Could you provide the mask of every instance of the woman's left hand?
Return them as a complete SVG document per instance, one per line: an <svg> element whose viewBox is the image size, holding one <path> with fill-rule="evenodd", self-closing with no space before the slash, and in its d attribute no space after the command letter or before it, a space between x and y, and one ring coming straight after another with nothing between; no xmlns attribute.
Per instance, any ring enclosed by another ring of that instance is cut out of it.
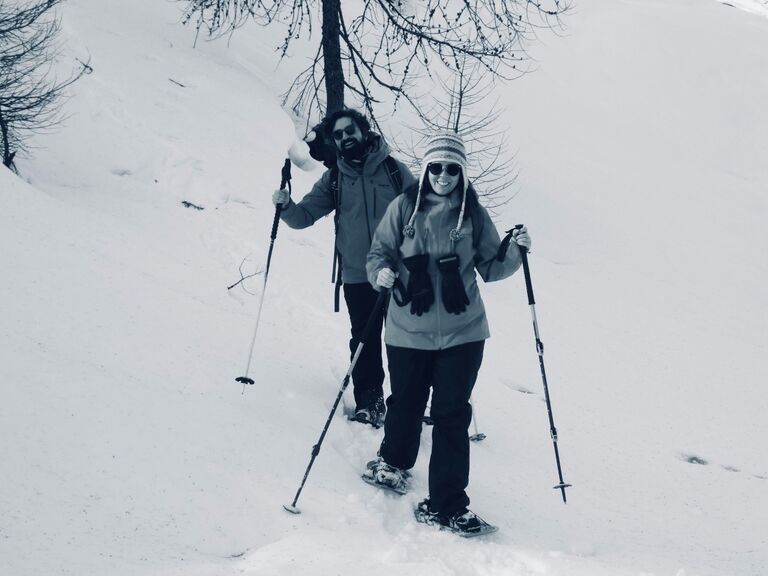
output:
<svg viewBox="0 0 768 576"><path fill-rule="evenodd" d="M529 251L531 247L531 239L525 226L521 227L521 228L513 230L512 234L514 240L518 245L523 246Z"/></svg>

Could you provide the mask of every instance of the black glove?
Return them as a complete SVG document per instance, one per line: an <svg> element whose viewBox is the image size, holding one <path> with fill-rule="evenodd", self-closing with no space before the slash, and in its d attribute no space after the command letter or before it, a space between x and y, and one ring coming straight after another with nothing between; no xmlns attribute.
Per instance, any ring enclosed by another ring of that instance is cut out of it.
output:
<svg viewBox="0 0 768 576"><path fill-rule="evenodd" d="M460 273L459 266L459 257L455 254L450 254L438 260L438 267L441 273L441 278L442 298L446 311L453 314L459 314L464 312L469 302Z"/></svg>
<svg viewBox="0 0 768 576"><path fill-rule="evenodd" d="M410 301L411 306L410 310L412 314L419 316L428 311L434 302L434 294L430 277L427 270L429 259L429 254L419 254L403 259L403 264L409 272L409 276L407 288L408 299L404 299L403 306Z"/></svg>

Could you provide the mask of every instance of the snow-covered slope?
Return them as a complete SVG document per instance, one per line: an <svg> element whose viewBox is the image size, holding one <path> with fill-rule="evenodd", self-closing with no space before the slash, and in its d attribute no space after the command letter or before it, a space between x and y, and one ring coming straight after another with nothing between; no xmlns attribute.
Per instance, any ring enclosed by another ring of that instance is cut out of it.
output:
<svg viewBox="0 0 768 576"><path fill-rule="evenodd" d="M300 45L278 69L271 49L280 33L248 25L226 42L195 42L173 2L69 0L61 9L68 57L90 55L94 71L75 86L65 130L38 140L35 158L19 163L25 180L0 171L0 318L0 463L0 573L12 575L254 574L589 575L762 576L768 563L768 462L762 440L768 434L766 265L768 79L768 18L702 0L596 0L577 7L562 38L544 33L533 50L539 69L505 89L506 119L521 171L515 198L498 217L499 228L526 221L535 240L531 263L565 475L572 484L567 506L550 487L557 480L524 286L520 277L483 287L493 333L474 398L478 425L489 438L473 447L471 507L502 528L484 541L461 541L413 523L411 507L426 492L427 432L411 495L397 499L358 480L365 463L375 452L382 434L335 418L299 503L301 516L286 513L347 368L345 314L332 314L330 219L304 232L280 227L248 390L233 381L244 371L263 278L258 274L229 292L227 286L264 266L273 211L269 198L296 133L278 98L305 59ZM294 169L294 194L302 195L322 172Z"/></svg>
<svg viewBox="0 0 768 576"><path fill-rule="evenodd" d="M735 8L739 8L751 13L768 17L768 0L719 0L724 4Z"/></svg>

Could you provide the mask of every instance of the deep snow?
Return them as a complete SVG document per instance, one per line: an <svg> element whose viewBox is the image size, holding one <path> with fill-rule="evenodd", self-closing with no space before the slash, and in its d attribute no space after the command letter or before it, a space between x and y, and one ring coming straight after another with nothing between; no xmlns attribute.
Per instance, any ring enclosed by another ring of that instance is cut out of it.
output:
<svg viewBox="0 0 768 576"><path fill-rule="evenodd" d="M502 528L484 541L463 541L413 523L410 508L425 494L429 436L425 433L412 493L400 499L377 491L358 480L365 463L376 451L382 433L335 418L294 516L286 513L347 367L345 313L333 315L330 276L332 229L330 218L303 232L280 227L251 374L257 385L244 391L234 380L244 368L263 279L258 274L231 292L225 287L264 266L273 211L270 199L286 152L301 131L279 107L279 95L303 62L301 43L278 68L271 48L279 33L248 25L227 41L199 42L180 23L177 3L70 0L61 8L67 58L89 54L95 71L77 84L65 110L72 115L59 133L38 138L34 158L19 162L23 180L0 171L1 422L0 565L7 575L253 574L585 575L764 576L768 563L768 490L766 361L768 168L768 24L755 1L750 12L703 0L594 0L578 5L562 38L544 32L532 49L538 69L504 89L505 116L520 172L513 201L498 215L499 229L525 221L533 236L532 274L565 475L572 484L567 506L550 487L557 481L523 279L482 286L493 333L474 398L478 425L489 438L473 447L471 507ZM299 198L322 172L294 168L294 192Z"/></svg>

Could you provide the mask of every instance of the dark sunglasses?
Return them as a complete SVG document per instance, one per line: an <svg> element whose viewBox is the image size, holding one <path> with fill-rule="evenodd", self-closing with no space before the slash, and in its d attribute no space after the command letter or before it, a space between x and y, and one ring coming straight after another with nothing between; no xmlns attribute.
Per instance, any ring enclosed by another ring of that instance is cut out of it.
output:
<svg viewBox="0 0 768 576"><path fill-rule="evenodd" d="M445 165L441 163L430 163L428 166L428 170L431 174L436 176L441 174L444 169L451 176L456 176L460 174L461 170L460 165L452 163Z"/></svg>
<svg viewBox="0 0 768 576"><path fill-rule="evenodd" d="M345 127L346 128L334 130L332 133L333 138L340 141L345 133L350 136L355 134L357 128L354 124L350 124Z"/></svg>

